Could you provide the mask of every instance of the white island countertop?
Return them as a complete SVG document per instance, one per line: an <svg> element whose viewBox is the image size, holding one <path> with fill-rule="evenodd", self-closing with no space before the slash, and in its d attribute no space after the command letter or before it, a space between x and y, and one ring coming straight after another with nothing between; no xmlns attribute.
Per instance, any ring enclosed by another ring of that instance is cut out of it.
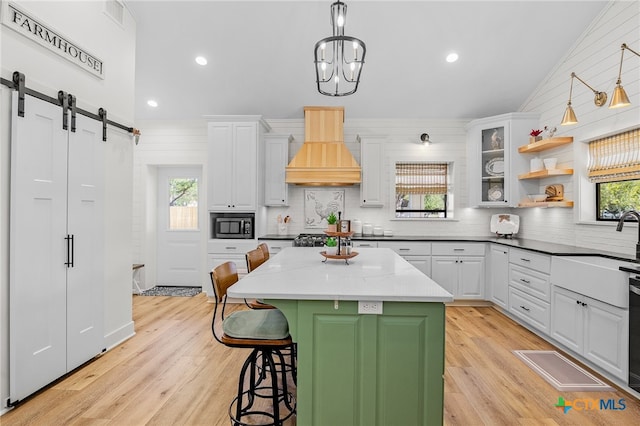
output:
<svg viewBox="0 0 640 426"><path fill-rule="evenodd" d="M228 289L228 296L237 298L320 300L386 301L409 302L449 302L453 300L452 295L393 251L386 248L358 248L358 255L350 259L348 265L342 260L329 259L323 264L322 247L287 247Z"/></svg>

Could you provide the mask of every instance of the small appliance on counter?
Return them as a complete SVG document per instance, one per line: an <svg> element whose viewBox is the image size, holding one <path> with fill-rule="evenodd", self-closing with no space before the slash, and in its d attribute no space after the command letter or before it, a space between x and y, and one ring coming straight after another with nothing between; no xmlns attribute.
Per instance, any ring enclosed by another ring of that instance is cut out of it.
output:
<svg viewBox="0 0 640 426"><path fill-rule="evenodd" d="M518 215L510 214L496 214L492 215L490 223L490 229L491 233L495 233L498 237L511 238L518 232L519 228L519 224L520 220Z"/></svg>

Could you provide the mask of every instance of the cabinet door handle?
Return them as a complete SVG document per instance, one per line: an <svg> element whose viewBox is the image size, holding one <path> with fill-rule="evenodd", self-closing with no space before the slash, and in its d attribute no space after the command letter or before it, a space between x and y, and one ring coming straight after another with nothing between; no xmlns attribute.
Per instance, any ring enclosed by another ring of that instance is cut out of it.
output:
<svg viewBox="0 0 640 426"><path fill-rule="evenodd" d="M587 305L587 303L581 302L581 305L584 307L588 306Z"/></svg>
<svg viewBox="0 0 640 426"><path fill-rule="evenodd" d="M530 311L530 309L522 305L519 306L524 310L528 312Z"/></svg>
<svg viewBox="0 0 640 426"><path fill-rule="evenodd" d="M576 304L580 305L582 303L578 300L576 300Z"/></svg>
<svg viewBox="0 0 640 426"><path fill-rule="evenodd" d="M276 246L272 246L272 249L275 250L281 250L282 248L283 247Z"/></svg>
<svg viewBox="0 0 640 426"><path fill-rule="evenodd" d="M402 251L410 251L410 248L400 248L397 250Z"/></svg>
<svg viewBox="0 0 640 426"><path fill-rule="evenodd" d="M519 259L526 262L530 262L530 259L522 258Z"/></svg>
<svg viewBox="0 0 640 426"><path fill-rule="evenodd" d="M454 248L453 251L463 251L466 249L462 248Z"/></svg>
<svg viewBox="0 0 640 426"><path fill-rule="evenodd" d="M227 250L236 250L237 248L238 247L234 247L228 246L224 248Z"/></svg>
<svg viewBox="0 0 640 426"><path fill-rule="evenodd" d="M522 278L521 277L520 281L526 283L526 284L530 284L530 281Z"/></svg>
<svg viewBox="0 0 640 426"><path fill-rule="evenodd" d="M371 247L371 245L369 244L360 244L359 247Z"/></svg>
<svg viewBox="0 0 640 426"><path fill-rule="evenodd" d="M64 264L68 267L74 267L74 236L73 234L69 235L69 233L65 238L65 239L67 243L67 260Z"/></svg>

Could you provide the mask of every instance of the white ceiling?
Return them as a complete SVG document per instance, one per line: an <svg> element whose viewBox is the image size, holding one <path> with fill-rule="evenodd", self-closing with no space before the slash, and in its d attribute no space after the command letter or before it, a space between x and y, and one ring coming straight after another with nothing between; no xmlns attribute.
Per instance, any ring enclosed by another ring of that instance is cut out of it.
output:
<svg viewBox="0 0 640 426"><path fill-rule="evenodd" d="M329 12L332 1L207 1L127 0L127 5L137 22L136 119L191 119L213 114L257 114L276 119L301 118L304 105L345 105L347 118L475 118L516 111L570 49L608 2L595 0L549 1L382 1L347 0L348 11L344 34L359 38L366 43L367 53L359 90L351 96L334 98L321 95L316 90L312 48L318 40L331 35ZM455 50L461 58L454 64L447 63L444 56ZM204 68L193 60L198 55L206 56L209 62ZM147 106L146 101L153 98L160 104L156 109Z"/></svg>

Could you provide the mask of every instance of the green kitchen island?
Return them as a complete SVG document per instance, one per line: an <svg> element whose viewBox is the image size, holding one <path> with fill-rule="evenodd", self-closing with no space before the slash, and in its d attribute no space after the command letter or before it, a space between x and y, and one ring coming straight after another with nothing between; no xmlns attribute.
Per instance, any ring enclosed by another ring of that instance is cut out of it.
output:
<svg viewBox="0 0 640 426"><path fill-rule="evenodd" d="M288 319L291 334L298 347L297 422L299 426L439 425L443 422L445 303L454 299L449 293L390 249L359 249L359 253L346 264L344 260L324 260L319 247L291 247L283 250L230 288L227 295L238 298L259 298L279 308ZM383 313L359 313L359 308L368 312L381 308Z"/></svg>

